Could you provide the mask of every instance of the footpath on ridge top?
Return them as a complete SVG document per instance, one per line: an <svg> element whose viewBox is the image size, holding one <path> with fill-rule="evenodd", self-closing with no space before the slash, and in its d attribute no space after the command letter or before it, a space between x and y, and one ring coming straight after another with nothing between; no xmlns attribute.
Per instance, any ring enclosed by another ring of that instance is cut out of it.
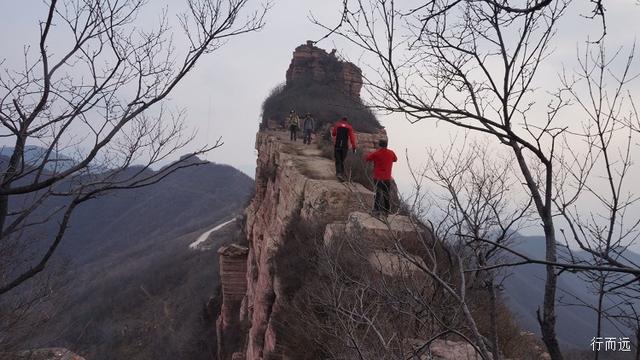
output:
<svg viewBox="0 0 640 360"><path fill-rule="evenodd" d="M329 250L348 246L369 263L371 270L391 279L412 278L419 279L426 275L419 270L424 264L421 255L426 246L433 243L430 233L420 224L407 216L393 213L385 218L376 218L369 214L374 202L374 193L361 184L354 182L341 182L336 179L334 161L323 156L323 151L315 141L308 145L303 144L301 138L291 142L288 131L267 129L259 132L256 137L256 148L258 152L256 175L256 193L245 211L246 246L235 244L219 248L223 302L217 324L219 358L228 359L260 359L283 358L287 352L285 331L275 320L280 312L286 311L287 297L280 281L286 267L278 267L276 253L287 241L287 233L294 221L309 225L318 224L324 226L323 243ZM474 348L468 344L439 340L432 343L430 349L434 359L476 359ZM373 150L373 146L384 133L376 134L358 134L358 151L348 156L361 156ZM414 339L416 348L421 348L425 341Z"/></svg>

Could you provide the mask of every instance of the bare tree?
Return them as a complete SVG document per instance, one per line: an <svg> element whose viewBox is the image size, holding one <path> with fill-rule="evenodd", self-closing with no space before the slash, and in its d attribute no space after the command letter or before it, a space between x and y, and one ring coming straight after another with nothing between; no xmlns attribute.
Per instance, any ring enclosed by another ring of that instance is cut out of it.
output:
<svg viewBox="0 0 640 360"><path fill-rule="evenodd" d="M148 172L152 166L185 149L193 137L183 125L184 111L171 111L165 103L168 96L202 58L218 49L231 38L261 29L269 3L255 6L251 0L187 0L187 10L176 18L185 35L185 46L175 43L168 11L163 11L155 28L145 28L137 23L147 2L143 0L52 0L46 3L47 12L40 24L39 42L34 46L25 45L23 66L15 69L5 68L0 76L0 108L1 136L13 144L0 174L0 245L3 249L38 239L47 242L43 252L35 254L12 254L2 260L12 262L12 271L2 277L0 295L8 292L42 271L62 241L73 212L80 204L107 192L151 185L182 167L196 165L195 156L222 145L221 140L201 148L157 172ZM53 37L65 39L55 51L51 44ZM45 226L52 228L48 237L37 229Z"/></svg>
<svg viewBox="0 0 640 360"><path fill-rule="evenodd" d="M521 260L505 267L529 262L546 265L546 278L543 304L538 316L544 342L552 359L563 359L556 333L556 289L558 273L563 269L610 271L638 275L640 270L637 266L619 261L597 250L591 252L600 262L579 263L571 259L564 261L558 258L557 225L565 223L558 220L564 209L562 204L574 204L577 200L563 194L573 186L577 186L581 195L584 188L579 180L569 184L563 176L567 174L567 152L581 139L580 130L570 120L564 121L559 116L572 102L561 92L552 97L544 109L539 108L536 96L535 77L545 58L549 56L556 25L568 6L566 1L553 1L540 8L540 2L527 1L524 8L532 11L512 11L506 2L474 1L431 1L412 8L403 8L395 1L345 1L341 23L336 27L324 26L327 31L340 35L375 58L370 66L374 71L366 80L374 106L387 111L404 114L410 121L431 120L442 121L493 139L510 150L519 170L518 176L532 202L545 239L545 259L532 259L504 245L505 249ZM597 105L611 100L602 92L593 92ZM591 142L585 147L601 154L598 142ZM594 167L586 167L578 177L595 173ZM607 163L597 162L598 169L607 169ZM563 220L571 223L573 219L564 215ZM559 190L563 182L566 188Z"/></svg>
<svg viewBox="0 0 640 360"><path fill-rule="evenodd" d="M517 190L519 186L508 155L497 159L491 156L492 152L487 144L476 143L468 144L466 137L462 144L451 143L440 155L433 150L429 153L427 169L421 174L438 188L430 190L438 200L437 210L424 214L424 220L438 218L435 228L437 238L454 247L462 250L458 253L464 264L463 273L469 276L469 287L482 289L489 299L488 316L490 324L488 334L490 349L494 359L502 359L498 331L498 296L505 274L499 266L511 260L503 249L512 244L520 229L526 225L529 219L532 203L530 198L523 198L518 202Z"/></svg>
<svg viewBox="0 0 640 360"><path fill-rule="evenodd" d="M448 281L455 273L439 259L438 265L430 263L428 269L438 268L440 283L429 281L411 262L421 262L419 257L406 253L402 255L377 251L368 241L362 241L360 230L354 230L333 239L330 244L324 244L321 237L304 238L307 247L311 239L317 248L312 266L304 270L314 272L289 301L288 306L291 310L286 317L278 320L281 325L296 330L293 339L284 339L283 343L294 356L311 358L324 357L335 359L351 358L364 359L409 359L427 352L431 343L442 336L455 334L472 344L477 342L469 340L470 335L464 323L464 316L451 294L464 297L464 293L443 291L442 287L452 288ZM394 239L388 238L389 244L393 244ZM320 351L320 355L310 349ZM426 339L433 339L425 344Z"/></svg>
<svg viewBox="0 0 640 360"><path fill-rule="evenodd" d="M555 201L560 214L568 225L565 242L565 262L601 265L612 264L621 268L640 268L638 264L626 254L629 248L637 243L640 227L640 217L632 211L638 200L638 196L630 191L632 164L635 106L626 86L636 77L632 73L634 53L633 47L619 67L616 60L622 56L621 48L609 58L603 41L595 50L588 45L579 59L579 69L572 75L563 72L560 94L565 91L583 112L587 120L583 121L581 131L574 133L572 137L579 137L586 145L586 150L580 151L569 145L570 139L565 140L566 155L563 159L556 191L558 195ZM597 316L597 337L602 337L602 322L625 318L622 314L635 314L634 309L629 309L640 297L637 276L616 272L595 270L581 273L582 277L593 284L593 291L599 299L593 308ZM569 246L569 240L576 244L585 254L575 254ZM595 203L587 211L578 209L587 202ZM600 357L596 351L595 360ZM637 327L632 323L631 329Z"/></svg>

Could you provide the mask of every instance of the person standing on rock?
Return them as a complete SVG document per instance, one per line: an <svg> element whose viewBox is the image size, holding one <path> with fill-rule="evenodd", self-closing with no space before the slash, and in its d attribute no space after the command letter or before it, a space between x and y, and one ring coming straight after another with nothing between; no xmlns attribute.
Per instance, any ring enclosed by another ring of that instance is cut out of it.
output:
<svg viewBox="0 0 640 360"><path fill-rule="evenodd" d="M314 119L311 114L307 112L304 117L302 126L303 130L303 143L306 144L310 144L311 142L311 134L314 132L315 128L315 123Z"/></svg>
<svg viewBox="0 0 640 360"><path fill-rule="evenodd" d="M354 154L356 150L356 138L352 126L348 123L348 119L346 117L342 117L339 121L335 123L332 129L332 136L334 139L334 151L336 174L338 180L345 181L344 170L344 164L348 151L348 146L350 141Z"/></svg>
<svg viewBox="0 0 640 360"><path fill-rule="evenodd" d="M385 138L378 141L379 149L367 155L366 161L373 162L374 166L373 173L376 189L373 212L374 215L388 215L390 208L390 191L392 179L392 169L393 163L397 161L397 156L393 151L387 148L388 142Z"/></svg>
<svg viewBox="0 0 640 360"><path fill-rule="evenodd" d="M293 141L297 141L297 133L299 126L299 118L297 114L294 110L291 110L288 119L290 134L290 140Z"/></svg>

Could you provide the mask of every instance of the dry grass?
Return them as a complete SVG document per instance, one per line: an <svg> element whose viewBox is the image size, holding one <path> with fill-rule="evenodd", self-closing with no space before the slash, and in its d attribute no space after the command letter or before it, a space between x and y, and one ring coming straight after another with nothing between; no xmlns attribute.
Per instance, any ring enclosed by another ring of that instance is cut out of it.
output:
<svg viewBox="0 0 640 360"><path fill-rule="evenodd" d="M337 355L347 358L355 358L354 348L349 344L349 336L354 336L368 357L375 358L406 358L408 339L427 339L446 329L455 329L470 337L459 306L453 299L425 274L405 274L391 277L383 276L372 268L367 260L368 246L356 235L343 235L340 239L336 239L328 246L324 244L322 235L325 224L306 224L294 218L287 230L285 238L274 259L284 296L283 303L287 311L274 313L274 322L282 334L281 343L288 356L298 359L332 358ZM498 311L498 321L501 348L506 358L537 359L542 348L540 343L535 337L521 334L521 330L504 303L500 301ZM483 335L488 336L489 325L487 296L479 290L468 288L468 299L475 319ZM361 312L375 314L375 325L378 331L393 341L383 348L368 326L358 321L358 316L351 318L344 313L344 309L353 309L357 315ZM457 271L453 268L445 250L433 252L438 259L438 267L443 276L450 276L448 283L459 284L456 278ZM425 303L418 302L409 294L420 294ZM422 311L426 304L430 311ZM451 340L460 341L455 335Z"/></svg>

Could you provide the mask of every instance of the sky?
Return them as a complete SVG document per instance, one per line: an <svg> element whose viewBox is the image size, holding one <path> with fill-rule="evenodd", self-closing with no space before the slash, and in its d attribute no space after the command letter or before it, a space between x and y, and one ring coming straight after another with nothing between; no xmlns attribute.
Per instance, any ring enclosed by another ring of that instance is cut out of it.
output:
<svg viewBox="0 0 640 360"><path fill-rule="evenodd" d="M335 24L339 19L341 1L323 0L274 0L266 18L264 30L234 38L219 50L201 59L197 66L172 94L170 101L187 110L187 125L198 133L193 148L201 144L212 143L221 136L225 145L206 156L210 161L231 164L252 176L255 166L254 137L259 120L261 103L272 88L283 82L295 47L310 39L315 40L326 34L324 30L310 22L310 13L326 24ZM40 1L20 1L0 0L0 35L0 45L4 50L1 56L11 60L21 54L22 46L30 41L34 43L38 20L46 15ZM457 130L445 125L426 122L410 124L400 116L379 116L389 134L391 146L403 153L406 148L417 161L426 146L439 143ZM600 23L574 15L578 13L588 14L587 4L581 8L574 5L575 11L560 24L554 54L541 70L541 78L554 77L563 64L572 64L575 60L576 47L583 44L587 36L595 37L599 34ZM632 0L609 0L607 4L608 28L608 42L613 47L623 44L629 46L640 33L636 20L640 17L640 7ZM334 35L316 44L328 50L336 48L344 58L361 59L362 52ZM180 9L184 2L152 0L141 19L151 23L156 20L157 7L168 4L173 9ZM406 174L406 164L400 162L396 174L399 182ZM366 71L366 64L358 63ZM18 33L26 36L10 36Z"/></svg>
<svg viewBox="0 0 640 360"><path fill-rule="evenodd" d="M256 152L254 142L260 119L261 103L272 88L283 82L295 47L309 40L320 39L326 31L311 23L309 16L313 15L329 26L339 21L341 0L273 0L272 7L267 14L265 27L261 31L234 38L222 48L203 58L171 95L170 101L186 110L186 121L188 128L196 132L193 148L212 143L220 136L225 144L205 157L212 162L229 164L252 176L255 169ZM380 116L381 123L387 128L391 148L402 156L395 168L394 176L402 192L411 192L411 184L408 167L404 154L408 154L414 167L419 167L425 163L427 148L444 145L460 131L446 124L423 121L412 125L400 115ZM570 69L576 67L576 49L584 46L586 39L599 37L601 24L580 15L589 13L590 4L587 0L574 1L566 17L562 19L554 43L555 53L541 66L539 78L542 86L557 83L558 74L564 66ZM0 58L7 58L6 64L16 64L24 44L35 39L39 19L44 18L45 12L41 1L32 0L24 1L0 0ZM640 33L640 5L634 0L606 0L608 33L607 46L614 49L620 46L630 47ZM327 51L335 47L341 56L352 59L366 71L366 59L359 50L334 35L316 44ZM141 24L155 22L157 11L165 5L178 10L184 2L150 0L149 11L140 18ZM637 81L630 86L640 95L640 86ZM407 0L398 2L404 5L417 1ZM634 68L638 72L638 61ZM366 92L362 91L366 101Z"/></svg>

